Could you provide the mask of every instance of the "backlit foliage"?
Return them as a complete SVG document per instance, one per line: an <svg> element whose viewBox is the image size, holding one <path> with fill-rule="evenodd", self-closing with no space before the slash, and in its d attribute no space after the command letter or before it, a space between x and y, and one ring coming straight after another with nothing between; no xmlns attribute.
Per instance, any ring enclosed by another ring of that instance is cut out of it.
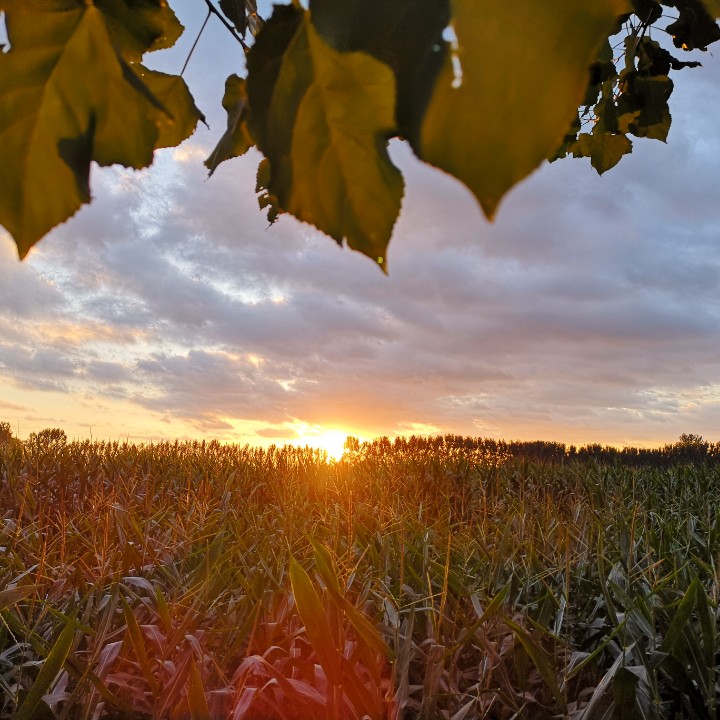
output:
<svg viewBox="0 0 720 720"><path fill-rule="evenodd" d="M257 177L258 200L271 221L285 211L362 252L385 268L388 244L401 206L404 182L387 151L392 137L408 141L418 158L450 173L468 186L489 218L506 192L549 157L587 157L602 174L633 149L630 136L666 140L671 121L668 100L674 86L669 73L699 62L679 60L666 45L685 51L705 49L720 37L718 0L519 0L510 4L484 0L318 0L277 5L269 19L260 18L254 0L204 0L209 12L221 19L246 54L247 77L228 77L223 105L228 114L228 128L206 162L209 169L256 146L264 156ZM149 70L143 63L147 53L172 46L184 30L165 0L0 0L10 45L0 58L0 222L14 238L22 258L45 233L90 201L91 164L148 167L156 149L176 145L189 136L202 116L182 78Z"/></svg>

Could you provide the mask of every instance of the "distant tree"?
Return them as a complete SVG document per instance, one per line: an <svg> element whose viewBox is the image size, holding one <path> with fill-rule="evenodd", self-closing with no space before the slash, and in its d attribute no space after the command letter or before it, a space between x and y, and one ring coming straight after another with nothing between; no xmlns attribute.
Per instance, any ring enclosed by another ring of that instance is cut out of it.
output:
<svg viewBox="0 0 720 720"><path fill-rule="evenodd" d="M458 178L471 190L490 219L505 193L548 158L586 157L601 174L633 149L631 137L666 140L671 122L668 100L674 88L669 74L700 63L681 60L658 40L669 37L679 50L705 49L720 38L720 0L301 0L276 5L267 23L258 16L256 0L204 0L209 14L220 19L246 53L247 77L229 76L223 102L228 128L205 163L211 173L225 160L242 155L254 145L264 157L257 172L258 199L271 221L284 211L358 250L386 268L386 249L401 207L405 181L387 153L390 138L405 140L419 159ZM152 164L155 149L175 146L191 135L202 115L182 77L152 71L142 64L147 52L172 47L184 29L165 0L0 0L9 42L0 57L0 222L14 238L22 258L45 233L90 201L91 163L142 168Z"/></svg>
<svg viewBox="0 0 720 720"><path fill-rule="evenodd" d="M10 423L4 421L0 423L0 445L3 445L11 443L13 439L13 435Z"/></svg>
<svg viewBox="0 0 720 720"><path fill-rule="evenodd" d="M59 428L47 428L35 433L31 433L28 438L27 443L32 447L46 451L56 449L67 444L67 437L65 431Z"/></svg>
<svg viewBox="0 0 720 720"><path fill-rule="evenodd" d="M671 450L671 456L675 462L686 463L699 464L704 462L708 459L710 444L704 440L701 435L693 434L681 434L677 442L672 445Z"/></svg>
<svg viewBox="0 0 720 720"><path fill-rule="evenodd" d="M676 444L676 447L686 447L699 448L697 447L707 448L708 444L701 435L695 434L681 434Z"/></svg>

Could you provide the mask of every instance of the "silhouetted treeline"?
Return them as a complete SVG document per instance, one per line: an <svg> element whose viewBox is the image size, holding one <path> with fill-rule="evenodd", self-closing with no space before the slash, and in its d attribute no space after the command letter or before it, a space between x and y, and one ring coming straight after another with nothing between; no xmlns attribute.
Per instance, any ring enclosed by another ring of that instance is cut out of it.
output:
<svg viewBox="0 0 720 720"><path fill-rule="evenodd" d="M407 454L414 457L433 455L446 457L463 456L469 459L499 464L515 459L558 464L576 461L600 464L663 468L678 465L720 465L720 442L707 442L700 435L683 434L676 442L655 448L625 447L621 449L609 445L591 444L578 447L559 442L543 441L509 441L454 435L427 437L418 436L400 437L392 441L385 437L369 442L361 443L354 438L348 438L345 449L350 453L368 457L377 457L391 452Z"/></svg>
<svg viewBox="0 0 720 720"><path fill-rule="evenodd" d="M412 459L454 460L496 466L514 460L555 464L574 462L591 462L595 464L658 468L664 468L681 465L708 466L720 465L720 442L709 442L695 434L682 434L676 442L655 448L617 447L597 444L578 446L552 441L508 441L456 435L399 437L393 440L383 437L362 444L357 438L347 437L344 459L378 459L390 455L402 455ZM63 429L49 428L32 434L23 442L13 437L9 423L0 421L0 448L4 447L46 456L51 459L63 450L93 447L91 442L69 443ZM206 441L183 443L176 442L172 447L205 451ZM170 446L168 442L147 446L156 453ZM216 440L207 444L208 449L220 450L221 446ZM293 454L289 447L282 452Z"/></svg>

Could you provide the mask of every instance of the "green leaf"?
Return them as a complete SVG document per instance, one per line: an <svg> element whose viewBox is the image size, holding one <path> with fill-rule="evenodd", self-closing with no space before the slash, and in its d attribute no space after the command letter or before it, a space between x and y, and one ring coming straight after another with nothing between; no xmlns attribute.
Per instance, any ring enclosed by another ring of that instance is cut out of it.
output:
<svg viewBox="0 0 720 720"><path fill-rule="evenodd" d="M210 720L210 715L204 688L201 675L193 657L191 658L187 694L191 720Z"/></svg>
<svg viewBox="0 0 720 720"><path fill-rule="evenodd" d="M48 692L64 664L73 644L76 630L76 622L71 618L66 623L52 648L45 659L35 681L14 716L14 720L30 720L41 705L43 696Z"/></svg>
<svg viewBox="0 0 720 720"><path fill-rule="evenodd" d="M674 45L684 50L705 49L711 44L720 39L720 29L714 19L718 16L717 0L674 0L673 4L679 14L676 20L667 26L666 31L672 36Z"/></svg>
<svg viewBox="0 0 720 720"><path fill-rule="evenodd" d="M172 621L168 604L163 593L158 585L154 590L158 616L160 620L163 631L168 635L172 630Z"/></svg>
<svg viewBox="0 0 720 720"><path fill-rule="evenodd" d="M698 583L697 590L697 611L699 619L702 638L702 650L706 666L709 670L710 674L714 675L714 661L718 639L716 628L716 622L715 613L711 605L710 600L702 583Z"/></svg>
<svg viewBox="0 0 720 720"><path fill-rule="evenodd" d="M720 18L720 0L703 0L703 3L706 9L713 18Z"/></svg>
<svg viewBox="0 0 720 720"><path fill-rule="evenodd" d="M584 133L579 135L577 141L570 146L569 151L576 157L589 157L592 165L598 173L602 174L616 165L624 155L632 152L632 142L622 134L617 135L600 132Z"/></svg>
<svg viewBox="0 0 720 720"><path fill-rule="evenodd" d="M566 709L565 698L557 680L555 663L542 646L527 630L520 625L505 617L504 621L507 625L515 634L522 646L542 677L544 681L552 693L557 703L565 713Z"/></svg>
<svg viewBox="0 0 720 720"><path fill-rule="evenodd" d="M225 90L222 105L227 114L227 128L210 156L204 162L211 176L219 164L229 159L242 156L254 143L247 126L245 119L247 108L247 96L245 80L233 73L226 79Z"/></svg>
<svg viewBox="0 0 720 720"><path fill-rule="evenodd" d="M395 85L392 70L363 52L339 53L326 44L312 26L308 14L299 9L277 6L274 14L248 55L248 93L250 109L249 126L258 145L269 161L270 179L266 187L270 195L277 197L280 207L303 221L311 223L340 243L345 239L350 247L366 254L384 267L387 244L400 209L403 192L402 176L391 162L387 150L387 140L395 131Z"/></svg>
<svg viewBox="0 0 720 720"><path fill-rule="evenodd" d="M421 158L462 180L473 192L488 217L492 218L503 195L558 149L586 92L589 67L615 23L616 17L626 9L625 0L586 0L582 2L552 0L542 3L501 3L490 0L452 0L453 26L458 39L458 51L447 57L424 119L420 145L415 150Z"/></svg>
<svg viewBox="0 0 720 720"><path fill-rule="evenodd" d="M637 701L637 696L639 680L638 676L630 670L624 667L621 667L617 669L613 678L613 698L615 707L613 717L625 720L642 720L642 715L639 709Z"/></svg>
<svg viewBox="0 0 720 720"><path fill-rule="evenodd" d="M450 0L314 0L310 0L310 10L313 24L325 41L338 51L345 52L361 51L371 55L391 68L395 74L397 99L396 110L398 128L401 135L413 139L417 137L422 119L448 48L441 35L450 22Z"/></svg>
<svg viewBox="0 0 720 720"><path fill-rule="evenodd" d="M205 117L195 104L194 100L183 78L178 76L150 70L142 66L136 66L136 71L142 81L167 112L159 115L157 120L159 133L155 148L175 147L193 134L199 120L205 122Z"/></svg>
<svg viewBox="0 0 720 720"><path fill-rule="evenodd" d="M341 656L333 643L333 637L322 602L305 570L291 557L290 561L289 574L295 603L309 640L330 683L334 685L340 685L342 680L341 665Z"/></svg>
<svg viewBox="0 0 720 720"><path fill-rule="evenodd" d="M339 582L332 558L329 551L326 546L310 537L309 540L313 548L316 567L318 573L328 589L334 596L338 596L342 593Z"/></svg>
<svg viewBox="0 0 720 720"><path fill-rule="evenodd" d="M39 590L41 586L37 585L24 585L0 591L0 611L12 606L18 602L28 597Z"/></svg>
<svg viewBox="0 0 720 720"><path fill-rule="evenodd" d="M668 100L673 89L673 83L668 76L652 76L648 77L635 72L625 74L622 85L623 91L618 101L619 125L620 132L629 132L638 137L647 137L665 141L670 128L671 120L668 104Z"/></svg>
<svg viewBox="0 0 720 720"><path fill-rule="evenodd" d="M108 20L108 28L126 60L130 62L139 62L145 52L169 48L173 46L185 29L165 0L95 0L95 4Z"/></svg>
<svg viewBox="0 0 720 720"><path fill-rule="evenodd" d="M120 596L124 616L130 641L143 674L150 688L156 692L158 688L157 681L152 671L149 658L148 658L142 633L134 613L127 602L124 597Z"/></svg>
<svg viewBox="0 0 720 720"><path fill-rule="evenodd" d="M168 114L124 59L108 27L107 17L95 6L57 0L42 3L33 0L25 4L5 4L6 22L12 50L0 56L0 164L3 168L3 181L0 196L0 222L15 238L20 256L24 257L35 242L53 227L75 213L81 204L90 201L89 175L91 160L103 165L118 163L138 169L149 165L160 136L160 118Z"/></svg>
<svg viewBox="0 0 720 720"><path fill-rule="evenodd" d="M694 577L678 606L669 627L663 638L660 650L666 652L675 654L683 640L686 627L691 617L696 601L698 590L700 583L697 577Z"/></svg>
<svg viewBox="0 0 720 720"><path fill-rule="evenodd" d="M245 4L244 0L219 0L219 4L220 8L223 13L241 35L244 35L247 27L247 21L245 11Z"/></svg>

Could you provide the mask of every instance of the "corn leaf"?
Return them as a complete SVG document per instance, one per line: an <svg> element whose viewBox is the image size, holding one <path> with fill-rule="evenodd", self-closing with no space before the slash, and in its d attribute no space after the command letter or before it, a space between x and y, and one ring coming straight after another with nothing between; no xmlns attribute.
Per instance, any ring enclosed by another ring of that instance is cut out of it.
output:
<svg viewBox="0 0 720 720"><path fill-rule="evenodd" d="M38 585L24 585L0 591L0 611L5 609L28 597L37 591L41 587Z"/></svg>
<svg viewBox="0 0 720 720"><path fill-rule="evenodd" d="M41 702L43 697L50 689L58 674L62 670L75 638L76 626L74 619L69 619L52 648L46 657L36 679L14 717L14 720L31 720Z"/></svg>
<svg viewBox="0 0 720 720"><path fill-rule="evenodd" d="M563 709L563 712L567 712L564 696L557 680L555 664L542 647L523 627L511 620L506 618L505 622L508 626L513 631L532 661L535 665L559 706Z"/></svg>
<svg viewBox="0 0 720 720"><path fill-rule="evenodd" d="M683 638L685 630L692 614L695 605L698 590L699 580L694 578L677 607L670 625L663 638L660 650L674 654L677 650Z"/></svg>
<svg viewBox="0 0 720 720"><path fill-rule="evenodd" d="M149 659L146 651L144 638L134 613L125 599L122 595L120 598L129 637L137 659L147 683L154 692L158 690L157 680L153 674Z"/></svg>
<svg viewBox="0 0 720 720"><path fill-rule="evenodd" d="M295 559L291 557L289 572L292 589L298 611L303 623L309 640L327 677L333 685L340 685L342 680L341 669L341 656L333 642L333 635L321 600L317 593L307 573Z"/></svg>
<svg viewBox="0 0 720 720"><path fill-rule="evenodd" d="M201 675L193 658L191 658L187 692L191 720L210 720L210 714Z"/></svg>

